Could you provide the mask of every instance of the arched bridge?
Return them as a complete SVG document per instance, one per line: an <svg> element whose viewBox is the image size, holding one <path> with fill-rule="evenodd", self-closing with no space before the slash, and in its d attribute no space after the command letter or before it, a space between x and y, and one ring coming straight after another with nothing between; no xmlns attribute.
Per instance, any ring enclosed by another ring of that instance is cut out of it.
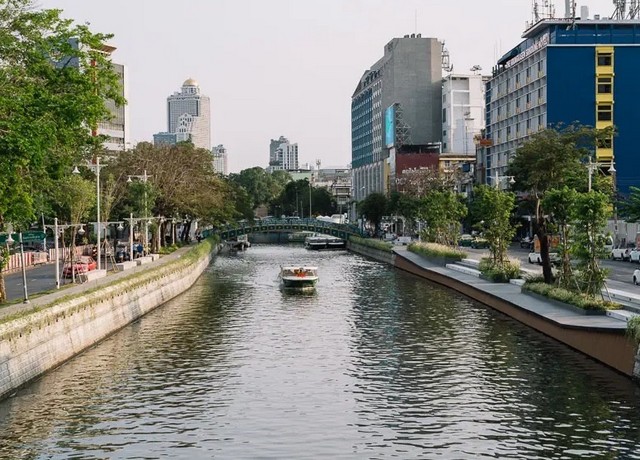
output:
<svg viewBox="0 0 640 460"><path fill-rule="evenodd" d="M258 220L251 222L243 222L235 224L227 225L203 231L203 236L206 237L216 234L223 240L228 240L244 234L264 232L287 232L310 231L334 236L346 240L352 235L357 236L364 236L357 226L349 224L340 224L314 219L279 219L275 218L273 219Z"/></svg>

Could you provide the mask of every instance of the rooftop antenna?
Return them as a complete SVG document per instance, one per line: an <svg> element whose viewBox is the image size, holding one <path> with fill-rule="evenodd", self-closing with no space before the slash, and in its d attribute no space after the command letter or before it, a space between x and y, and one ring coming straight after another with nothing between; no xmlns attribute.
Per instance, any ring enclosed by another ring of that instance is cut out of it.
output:
<svg viewBox="0 0 640 460"><path fill-rule="evenodd" d="M640 19L640 0L630 0L630 4L629 8L628 19L634 20L636 19Z"/></svg>
<svg viewBox="0 0 640 460"><path fill-rule="evenodd" d="M417 29L418 19L418 15L417 8L415 9L414 20L414 31L417 35L418 32Z"/></svg>
<svg viewBox="0 0 640 460"><path fill-rule="evenodd" d="M453 71L453 66L450 61L450 56L449 52L446 48L445 46L445 42L443 40L442 45L442 56L441 60L442 64L442 68L445 72L450 73Z"/></svg>
<svg viewBox="0 0 640 460"><path fill-rule="evenodd" d="M613 15L612 14L612 19L617 20L624 20L626 15L626 11L627 1L625 0L613 0L614 6L615 4L615 9Z"/></svg>

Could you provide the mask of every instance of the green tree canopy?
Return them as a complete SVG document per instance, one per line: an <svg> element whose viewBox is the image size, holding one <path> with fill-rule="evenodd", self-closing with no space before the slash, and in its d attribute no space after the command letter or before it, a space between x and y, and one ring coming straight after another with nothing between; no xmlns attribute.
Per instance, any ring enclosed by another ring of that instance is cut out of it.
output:
<svg viewBox="0 0 640 460"><path fill-rule="evenodd" d="M514 190L522 192L535 202L535 216L534 231L540 240L541 256L545 281L550 284L552 278L548 239L551 232L549 214L542 206L542 200L546 192L552 189L560 189L565 186L581 191L586 190L588 169L585 164L592 155L599 140L613 135L613 129L598 130L580 125L574 124L569 126L543 130L531 136L530 140L518 148L508 168L508 174L515 177Z"/></svg>
<svg viewBox="0 0 640 460"><path fill-rule="evenodd" d="M368 195L365 199L358 203L358 210L361 216L369 222L374 225L375 233L379 232L381 222L383 217L387 214L388 209L388 199L384 194L375 192Z"/></svg>
<svg viewBox="0 0 640 460"><path fill-rule="evenodd" d="M118 80L106 55L100 51L111 35L93 34L86 25L73 25L72 21L61 18L61 10L39 10L31 0L2 0L0 4L0 129L0 226L6 222L25 223L34 218L34 197L51 195L54 189L53 182L67 174L75 161L99 148L103 138L92 136L91 129L110 116L105 104L108 98L119 104L125 103L118 94Z"/></svg>

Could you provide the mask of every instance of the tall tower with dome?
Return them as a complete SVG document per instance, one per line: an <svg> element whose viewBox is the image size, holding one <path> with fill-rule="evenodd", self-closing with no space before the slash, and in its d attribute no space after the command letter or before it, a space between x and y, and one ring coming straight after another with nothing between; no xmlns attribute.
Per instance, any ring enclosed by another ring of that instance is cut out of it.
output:
<svg viewBox="0 0 640 460"><path fill-rule="evenodd" d="M200 88L198 82L192 78L188 78L182 85L180 92L176 92L167 98L167 109L168 133L176 134L176 139L179 141L191 140L194 146L211 150L210 103L209 97L200 93Z"/></svg>

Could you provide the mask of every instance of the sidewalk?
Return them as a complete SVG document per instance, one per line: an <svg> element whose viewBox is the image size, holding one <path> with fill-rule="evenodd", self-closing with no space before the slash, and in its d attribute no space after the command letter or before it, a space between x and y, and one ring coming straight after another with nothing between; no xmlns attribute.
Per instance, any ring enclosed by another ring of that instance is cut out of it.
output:
<svg viewBox="0 0 640 460"><path fill-rule="evenodd" d="M68 295L77 293L110 283L120 278L127 277L133 274L156 268L178 258L183 254L190 250L191 246L187 245L170 254L161 256L159 260L148 264L144 264L128 270L116 272L109 272L106 277L80 284L70 285L64 286L55 292L30 299L29 304L19 303L4 306L0 304L0 321L9 316L24 311L35 310L42 306L46 305L57 299ZM37 292L33 292L29 295L37 295Z"/></svg>
<svg viewBox="0 0 640 460"><path fill-rule="evenodd" d="M603 315L586 315L536 298L522 293L520 286L509 283L495 283L472 275L431 263L419 255L409 251L404 247L394 247L394 251L398 257L402 257L420 268L432 271L464 283L490 295L506 301L523 310L566 328L581 328L605 330L626 330L626 320Z"/></svg>

